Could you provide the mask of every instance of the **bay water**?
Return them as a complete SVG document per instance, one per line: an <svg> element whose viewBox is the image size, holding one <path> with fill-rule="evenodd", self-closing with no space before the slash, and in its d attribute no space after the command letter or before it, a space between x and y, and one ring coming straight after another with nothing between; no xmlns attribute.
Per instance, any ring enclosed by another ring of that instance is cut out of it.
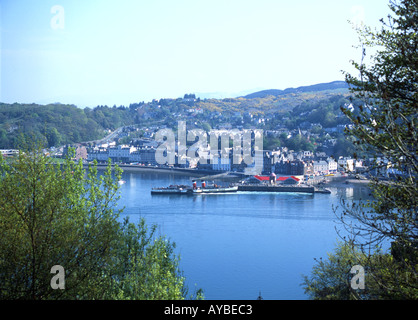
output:
<svg viewBox="0 0 418 320"><path fill-rule="evenodd" d="M176 252L180 257L180 267L183 271L190 293L202 287L206 300L254 300L261 294L262 298L268 300L302 300L307 298L301 285L304 275L309 275L315 262L314 258L326 258L328 253L333 251L340 238L336 232L342 228L332 208L339 206L341 198L350 200L362 197L368 190L363 187L342 187L329 188L332 194L273 193L261 192L242 192L222 194L178 195L151 195L151 187L163 187L172 184L192 184L191 178L187 176L153 173L124 172L122 178L127 182L121 185L119 206L125 207L120 219L129 216L130 222L138 222L140 218L144 218L148 225L157 224L157 235L162 235L176 243Z"/></svg>

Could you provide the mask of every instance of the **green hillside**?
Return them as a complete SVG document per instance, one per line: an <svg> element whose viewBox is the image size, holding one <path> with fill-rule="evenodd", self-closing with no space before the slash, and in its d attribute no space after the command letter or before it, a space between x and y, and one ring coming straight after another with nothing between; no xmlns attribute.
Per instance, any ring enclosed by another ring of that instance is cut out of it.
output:
<svg viewBox="0 0 418 320"><path fill-rule="evenodd" d="M349 96L348 89L336 89L334 90L300 92L293 92L276 95L249 95L253 98L247 98L243 97L222 99L206 99L201 101L196 105L199 107L210 111L227 112L239 112L243 113L248 112L258 114L265 114L284 113L292 110L296 107L305 102L317 102L328 99L335 96Z"/></svg>
<svg viewBox="0 0 418 320"><path fill-rule="evenodd" d="M55 104L46 105L28 104L6 104L2 103L0 106L0 148L17 148L23 139L33 139L44 142L48 147L98 139L104 136L107 129L113 129L123 125L133 123L132 115L130 115L123 109L111 108L99 106L94 109L81 109L73 105Z"/></svg>
<svg viewBox="0 0 418 320"><path fill-rule="evenodd" d="M171 128L176 128L178 120L184 120L192 127L200 127L206 130L223 125L248 128L254 126L269 130L284 126L290 129L296 128L302 123L307 121L319 124L326 128L344 123L340 107L350 102L350 94L344 82L339 81L331 83L273 91L263 91L251 94L245 97L218 99L204 99L196 98L194 94L186 94L183 98L154 100L150 102L133 103L128 106L111 107L103 106L82 109L73 105L59 104L40 105L36 104L10 104L0 103L0 148L18 148L21 139L33 139L43 142L47 147L97 140L103 137L111 130L128 125L136 125L143 127L164 125Z"/></svg>

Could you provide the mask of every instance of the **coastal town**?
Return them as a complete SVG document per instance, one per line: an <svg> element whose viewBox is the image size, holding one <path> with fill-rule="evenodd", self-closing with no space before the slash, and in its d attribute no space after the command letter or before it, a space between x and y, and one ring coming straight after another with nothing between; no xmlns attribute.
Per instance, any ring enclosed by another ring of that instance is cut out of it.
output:
<svg viewBox="0 0 418 320"><path fill-rule="evenodd" d="M302 182L312 184L324 181L323 177L339 176L349 174L364 178L370 173L369 159L353 158L354 149L352 142L345 132L351 125L340 109L341 105L353 111L359 102L347 96L346 89L339 83L332 83L338 87L334 90L316 91L313 99L309 92L310 101L301 102L291 94L281 96L280 104L282 109L276 109L266 112L260 110L268 104L277 103L268 96L257 98L243 98L218 100L208 99L202 100L193 94L185 94L183 98L154 100L146 103L134 103L126 107L115 107L99 106L93 110L95 117L104 121L105 132L101 139L71 143L60 146L55 144L44 150L47 155L58 159L67 157L69 147L75 148L75 160L81 160L86 164L95 160L100 164L110 162L129 168L169 169L216 174L228 172L246 176L268 176L272 174L282 177L297 177L297 184ZM159 161L158 153L164 146L167 136L162 137L160 133L165 130L173 130L172 135L179 140L172 145L170 161ZM134 119L134 123L111 128L113 123L98 117L108 113L115 126L118 118ZM250 132L250 152L245 155L243 134ZM184 132L184 140L181 146L179 127L181 123L188 126L189 132ZM202 141L189 133L199 129L205 135ZM387 175L388 164L383 166L373 174ZM5 156L18 152L17 150L5 149L1 152ZM241 139L236 144L234 132L241 133ZM216 136L218 140L213 143L212 136ZM61 139L49 139L55 143ZM289 103L287 111L283 104ZM303 97L304 92L297 95ZM332 84L327 84L328 90ZM255 145L257 138L259 143Z"/></svg>
<svg viewBox="0 0 418 320"><path fill-rule="evenodd" d="M107 163L109 159L116 164L142 167L159 168L185 169L215 173L229 172L247 175L254 173L254 165L248 165L243 161L234 161L234 147L228 147L223 150L218 150L215 162L211 157L211 151L208 146L196 151L209 155L207 161L198 161L203 158L182 155L183 159L180 161L179 152L175 149L175 163L170 165L158 163L156 159L156 152L163 142L154 139L156 133L161 127L145 128L146 133L143 137L132 139L128 144L120 144L116 141L129 136L130 133L139 130L132 126L118 130L118 134L112 134L112 140L106 139L94 145L73 145L76 151L75 160L81 160L86 163L96 160L100 164ZM362 174L367 171L367 160L355 159L349 156L341 156L336 158L326 152L295 151L285 147L278 147L271 150L260 150L260 152L252 152L254 162L262 163L262 170L257 174L267 176L273 174L280 176L298 177L298 180L307 182L317 180L321 177L345 174ZM54 157L65 157L70 146L66 146L55 150ZM222 134L222 129L217 132Z"/></svg>
<svg viewBox="0 0 418 320"><path fill-rule="evenodd" d="M374 159L353 158L354 149L352 141L344 133L351 125L339 108L343 106L351 110L357 107L357 100L349 100L345 93L341 94L341 87L335 91L323 91L314 93L319 96L311 102L300 103L285 112L278 110L267 112L261 112L249 103L250 99L201 100L193 94L186 94L183 98L154 100L147 103L134 103L127 107L113 107L99 106L93 110L98 114L108 112L114 120L118 114L134 118L136 123L105 130L105 135L101 139L67 144L60 146L54 145L44 150L45 154L58 159L67 157L69 147L75 148L75 160L81 160L86 164L95 160L100 164L106 164L110 158L112 163L122 165L124 169L133 168L175 169L214 174L227 172L247 176L268 176L272 174L282 177L296 177L298 183L316 184L324 181L324 177L353 175L357 178L368 178L368 174L387 175L390 167L389 163L383 163L379 171L371 172L370 164ZM205 136L203 142L194 139L184 132L184 145L181 147L178 140L172 148L172 161L162 162L157 159L158 150L164 146L165 139L158 134L173 127L173 136L179 137L179 123L187 124L189 131L200 130ZM232 133L237 131L242 134L249 131L252 135L249 156L252 162L244 161L243 138L237 144ZM18 152L17 150L5 149L1 152L5 156ZM260 98L259 103L272 103L269 97ZM208 139L214 135L219 137L219 141L214 143ZM261 143L255 147L256 132ZM294 97L286 95L286 101L293 101ZM109 128L111 122L103 124Z"/></svg>
<svg viewBox="0 0 418 320"><path fill-rule="evenodd" d="M317 176L337 173L338 171L353 172L364 172L363 161L354 159L350 157L341 157L335 159L324 152L301 151L297 152L284 147L281 147L276 150L262 150L262 164L263 162L262 174L300 175ZM155 154L159 143L152 140L141 139L134 145L116 145L115 143L105 144L89 149L83 146L76 147L76 159L83 159L87 161L97 160L101 164L111 159L113 163L128 164L133 164L145 166L161 166L156 160ZM191 168L203 170L220 171L245 172L249 167L243 162L234 165L232 147L227 149L228 157L221 157L219 154L216 162L203 164L198 161L190 161L186 159L185 164L176 164L172 167L183 168Z"/></svg>
<svg viewBox="0 0 418 320"><path fill-rule="evenodd" d="M302 1L59 1L0 1L0 300L13 311L26 300L30 314L54 301L104 301L94 310L126 312L129 304L138 316L157 318L197 318L238 316L257 319L286 313L279 301L418 300L418 152L418 0ZM111 301L125 302L122 309L115 309ZM292 302L289 311L296 311Z"/></svg>
<svg viewBox="0 0 418 320"><path fill-rule="evenodd" d="M95 160L100 164L106 163L110 159L113 163L140 167L182 169L211 172L229 172L247 175L269 175L273 173L279 176L296 176L303 181L312 181L316 177L336 174L340 172L361 174L366 169L367 159L353 159L353 144L349 137L345 136L345 130L351 126L347 118L339 109L343 106L351 110L355 109L360 102L350 98L345 83L335 82L312 87L306 93L301 89L286 91L274 97L264 92L234 99L201 99L194 94L185 94L183 98L171 99L155 99L149 102L132 103L128 107L122 106L116 107L98 106L92 110L84 109L83 113L86 118L81 121L102 126L100 138L96 140L98 135L81 134L85 131L85 126L77 126L78 130L68 133L74 140L69 144L61 127L60 131L50 130L45 137L48 147L44 150L45 154L55 158L66 158L69 146L76 150L75 160L81 160L87 164ZM170 161L159 161L157 155L166 141L158 134L164 130L173 130L173 135L178 140L172 148ZM201 142L199 136L198 143L184 131L184 142L180 146L179 123L187 124L190 133L194 130L204 131L205 139ZM239 149L244 143L243 139L236 144L232 133L237 131L242 134L249 131L252 135L249 153ZM20 128L16 125L8 127L9 136L15 134ZM212 134L221 137L219 142L212 143L208 137L212 138ZM74 110L68 107L74 114L71 119L78 119L80 110ZM255 147L256 131L260 142ZM46 109L39 109L37 114L42 114ZM54 106L54 110L60 112L59 106ZM4 150L5 155L13 151ZM228 140L222 141L223 136Z"/></svg>

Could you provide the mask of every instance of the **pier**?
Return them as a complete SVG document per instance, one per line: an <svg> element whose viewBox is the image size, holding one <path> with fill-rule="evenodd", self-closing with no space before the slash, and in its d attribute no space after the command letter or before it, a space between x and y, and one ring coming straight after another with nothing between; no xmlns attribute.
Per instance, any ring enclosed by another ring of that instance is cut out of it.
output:
<svg viewBox="0 0 418 320"><path fill-rule="evenodd" d="M282 186L260 185L238 185L238 191L245 191L272 192L287 192L306 193L313 194L315 193L315 189L316 188L307 186L308 187L300 186Z"/></svg>

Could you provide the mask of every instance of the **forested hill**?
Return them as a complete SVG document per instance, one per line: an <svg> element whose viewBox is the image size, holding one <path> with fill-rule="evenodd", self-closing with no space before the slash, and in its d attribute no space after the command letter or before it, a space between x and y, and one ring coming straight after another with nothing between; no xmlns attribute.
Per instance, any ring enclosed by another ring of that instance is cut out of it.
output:
<svg viewBox="0 0 418 320"><path fill-rule="evenodd" d="M258 92L245 97L218 99L201 99L192 94L185 94L183 98L153 100L149 102L132 103L128 106L98 106L94 108L80 108L76 106L58 103L46 105L28 104L10 104L0 103L0 149L13 148L19 148L19 140L25 135L31 139L44 142L49 147L101 139L110 131L123 126L136 125L142 127L159 126L164 125L170 128L175 128L179 120L187 121L188 126L202 128L206 130L223 126L250 128L255 126L268 130L272 130L279 126L285 126L289 128L296 128L301 122L308 121L320 124L326 128L338 124L343 120L339 108L344 104L349 103L349 92L341 82L330 83L284 90L275 95L270 92Z"/></svg>
<svg viewBox="0 0 418 320"><path fill-rule="evenodd" d="M28 138L43 142L50 147L86 141L95 140L101 138L106 134L108 129L112 130L118 127L134 123L135 112L128 113L124 108L110 108L106 106L99 106L93 109L88 108L82 109L73 105L55 104L46 105L28 104L8 104L0 103L0 148L18 148L19 144L24 136Z"/></svg>

